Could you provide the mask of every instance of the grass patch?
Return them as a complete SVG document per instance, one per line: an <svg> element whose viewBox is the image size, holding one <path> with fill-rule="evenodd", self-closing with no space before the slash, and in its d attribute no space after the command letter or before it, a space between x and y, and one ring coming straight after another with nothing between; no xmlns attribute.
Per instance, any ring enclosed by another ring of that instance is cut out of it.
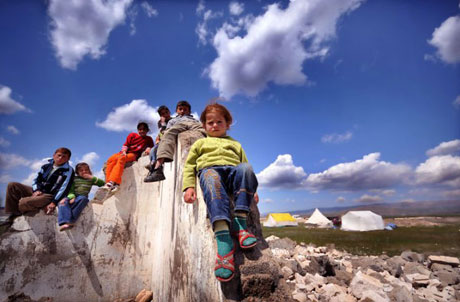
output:
<svg viewBox="0 0 460 302"><path fill-rule="evenodd" d="M405 250L410 250L428 255L433 254L460 257L460 224L452 224L454 225L432 226L400 227L392 231L349 232L336 229L307 229L303 226L279 228L271 228L263 227L263 231L264 237L274 235L281 238L287 237L297 242L313 243L318 246L325 246L334 244L336 249L343 250L358 255L378 255L385 253L390 256L398 255Z"/></svg>

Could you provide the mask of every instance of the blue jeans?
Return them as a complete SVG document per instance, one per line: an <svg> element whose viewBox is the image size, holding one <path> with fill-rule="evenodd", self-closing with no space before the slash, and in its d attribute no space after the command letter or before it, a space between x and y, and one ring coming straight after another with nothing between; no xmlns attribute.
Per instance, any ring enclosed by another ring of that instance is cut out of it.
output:
<svg viewBox="0 0 460 302"><path fill-rule="evenodd" d="M151 163L154 163L155 162L157 158L157 154L158 146L160 144L156 144L150 151L150 159Z"/></svg>
<svg viewBox="0 0 460 302"><path fill-rule="evenodd" d="M77 220L81 213L88 203L89 201L88 197L82 195L78 195L75 200L71 205L67 199L66 200L64 205L58 204L58 224L60 225L68 223L73 223Z"/></svg>
<svg viewBox="0 0 460 302"><path fill-rule="evenodd" d="M202 169L199 173L200 184L206 204L211 223L213 223L218 220L224 220L231 222L230 200L229 195L232 195L234 200L234 210L249 212L251 203L258 186L257 179L250 164L243 163L236 166L215 166Z"/></svg>

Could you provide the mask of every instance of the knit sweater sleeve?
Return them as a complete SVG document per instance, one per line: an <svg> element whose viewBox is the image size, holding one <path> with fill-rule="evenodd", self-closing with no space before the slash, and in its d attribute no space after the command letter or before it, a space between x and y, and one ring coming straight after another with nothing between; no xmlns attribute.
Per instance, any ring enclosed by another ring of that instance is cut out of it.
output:
<svg viewBox="0 0 460 302"><path fill-rule="evenodd" d="M92 184L97 186L100 187L105 185L105 181L96 177L93 177L92 182L93 180Z"/></svg>
<svg viewBox="0 0 460 302"><path fill-rule="evenodd" d="M248 163L248 160L245 153L244 149L241 147L241 163Z"/></svg>
<svg viewBox="0 0 460 302"><path fill-rule="evenodd" d="M183 182L182 191L184 191L188 188L193 187L191 188L195 188L196 169L197 165L197 160L199 156L199 152L201 144L200 140L197 140L192 146L188 154L188 155L187 159L185 163L183 175Z"/></svg>
<svg viewBox="0 0 460 302"><path fill-rule="evenodd" d="M73 182L70 189L69 194L67 196L68 199L72 199L76 197L75 190L75 182Z"/></svg>

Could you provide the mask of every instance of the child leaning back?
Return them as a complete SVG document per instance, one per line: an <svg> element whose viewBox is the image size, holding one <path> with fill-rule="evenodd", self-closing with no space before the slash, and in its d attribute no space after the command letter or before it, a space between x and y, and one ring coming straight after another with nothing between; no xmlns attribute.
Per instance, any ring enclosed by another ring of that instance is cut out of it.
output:
<svg viewBox="0 0 460 302"><path fill-rule="evenodd" d="M217 244L217 255L215 269L215 276L219 281L224 282L231 280L234 275L234 247L230 232L229 223L232 227L232 234L238 235L238 241L241 248L251 248L257 244L257 238L247 230L247 219L251 203L253 199L258 202L257 190L258 182L251 166L248 162L240 143L227 135L227 131L232 123L232 117L227 108L220 104L209 104L202 113L200 118L208 137L197 140L191 148L184 169L183 186L185 203L193 203L196 199L195 178L198 174L200 184L214 231ZM228 194L233 195L235 216L232 222L231 219L230 198Z"/></svg>
<svg viewBox="0 0 460 302"><path fill-rule="evenodd" d="M76 176L72 185L68 196L60 201L58 207L58 223L61 231L72 228L74 224L89 201L88 196L92 186L95 185L99 187L103 186L105 183L103 180L93 176L88 164L84 162L81 162L76 165L75 172L76 170Z"/></svg>

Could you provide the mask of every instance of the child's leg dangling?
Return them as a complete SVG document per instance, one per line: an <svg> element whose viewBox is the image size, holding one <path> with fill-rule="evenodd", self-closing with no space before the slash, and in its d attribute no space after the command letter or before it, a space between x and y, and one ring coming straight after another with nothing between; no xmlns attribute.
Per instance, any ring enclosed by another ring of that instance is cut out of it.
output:
<svg viewBox="0 0 460 302"><path fill-rule="evenodd" d="M248 231L247 224L247 219L248 213L244 211L235 211L235 216L233 220L232 227L233 233L237 234L238 236L238 240L241 248L250 248L256 245L257 244L257 240L255 236L251 233Z"/></svg>
<svg viewBox="0 0 460 302"><path fill-rule="evenodd" d="M218 280L222 282L228 281L232 279L234 275L234 256L233 258L234 248L233 241L230 235L228 224L225 220L219 220L214 222L214 228L215 236L217 244L217 256L215 270L215 275Z"/></svg>

